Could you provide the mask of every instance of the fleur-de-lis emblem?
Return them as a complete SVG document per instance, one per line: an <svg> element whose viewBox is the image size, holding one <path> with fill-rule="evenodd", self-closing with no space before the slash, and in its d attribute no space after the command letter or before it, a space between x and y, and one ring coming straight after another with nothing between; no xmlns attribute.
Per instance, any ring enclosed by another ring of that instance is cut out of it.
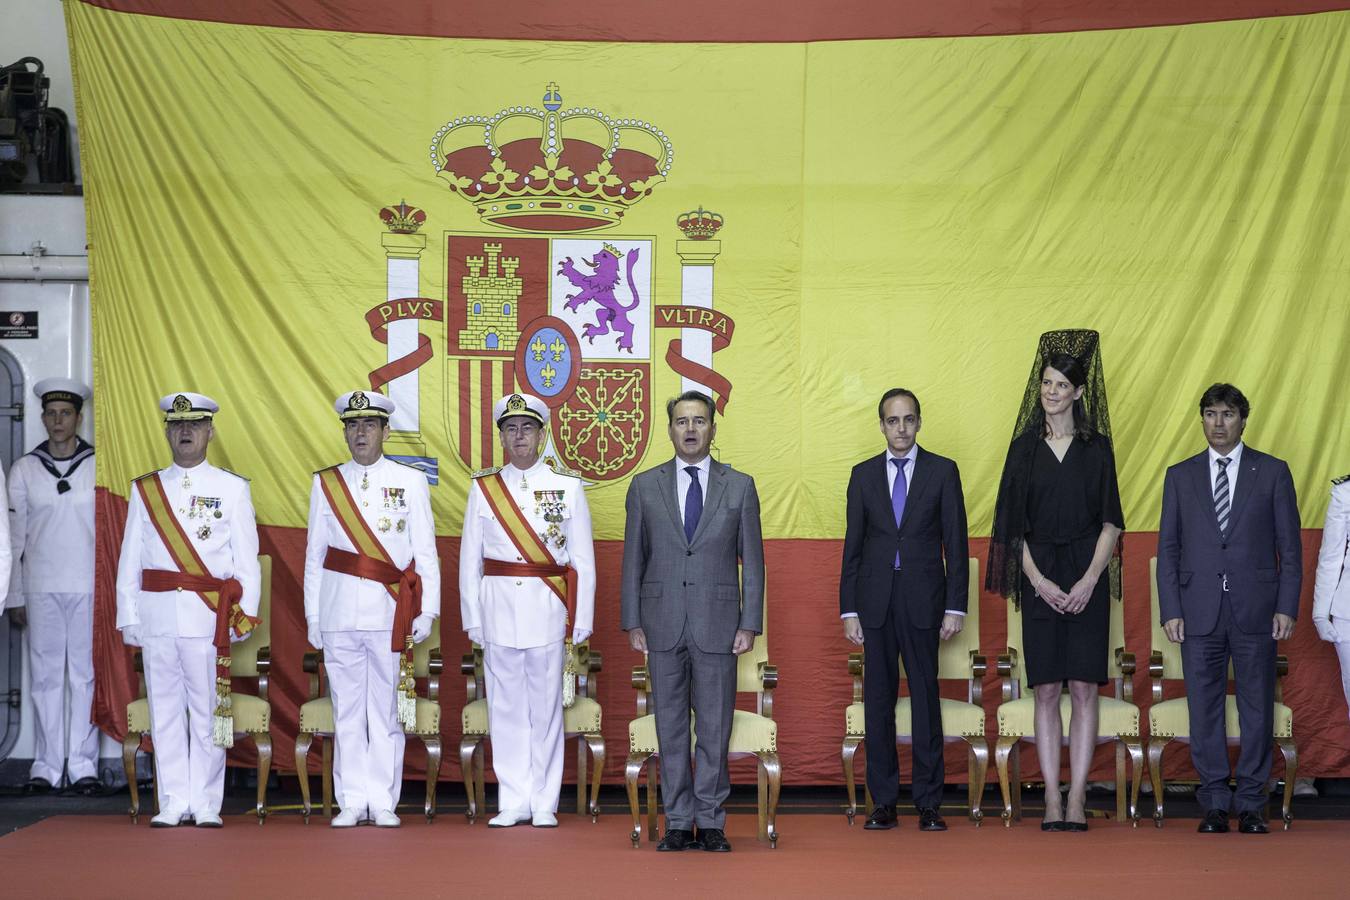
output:
<svg viewBox="0 0 1350 900"><path fill-rule="evenodd" d="M543 379L543 387L550 388L554 386L554 381L557 375L557 371L550 365L546 364L545 367L540 370L540 374Z"/></svg>
<svg viewBox="0 0 1350 900"><path fill-rule="evenodd" d="M555 337L554 341L548 345L548 349L552 352L553 361L562 361L563 354L566 349L566 344L562 341L560 337ZM536 356L536 360L541 357Z"/></svg>
<svg viewBox="0 0 1350 900"><path fill-rule="evenodd" d="M541 338L537 336L528 348L532 351L534 361L543 361L543 353L546 347Z"/></svg>

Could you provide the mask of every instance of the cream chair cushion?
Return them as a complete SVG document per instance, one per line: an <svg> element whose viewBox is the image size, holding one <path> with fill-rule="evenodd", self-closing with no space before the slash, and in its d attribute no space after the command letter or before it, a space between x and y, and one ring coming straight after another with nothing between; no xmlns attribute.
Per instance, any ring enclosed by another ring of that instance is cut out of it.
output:
<svg viewBox="0 0 1350 900"><path fill-rule="evenodd" d="M299 731L312 734L333 734L335 729L331 697L324 696L307 702L300 707ZM405 729L405 733L423 736L438 736L440 731L440 703L417 697L416 724L413 729Z"/></svg>
<svg viewBox="0 0 1350 900"><path fill-rule="evenodd" d="M260 734L268 732L270 723L270 705L256 696L248 694L232 693L231 700L235 731ZM128 705L128 733L148 733L151 729L149 707L147 698L141 698ZM331 722L331 705L329 715Z"/></svg>
<svg viewBox="0 0 1350 900"><path fill-rule="evenodd" d="M601 732L601 707L597 701L589 697L577 696L572 707L564 709L564 733L569 735L578 734L596 734ZM489 732L489 718L487 700L472 701L463 708L461 716L463 735L487 736Z"/></svg>
<svg viewBox="0 0 1350 900"><path fill-rule="evenodd" d="M733 754L777 752L776 742L777 726L776 721L752 712L736 709L734 713L728 752ZM630 753L659 753L654 714L630 720ZM691 744L696 738L694 718L691 713Z"/></svg>
<svg viewBox="0 0 1350 900"><path fill-rule="evenodd" d="M1099 735L1140 735L1140 710L1135 704L1102 695L1099 699ZM1025 737L1034 734L1034 697L1025 697L1003 703L997 708L998 732L1000 736L1014 736ZM1071 699L1066 693L1060 696L1060 714L1064 732L1064 737L1068 737L1071 718Z"/></svg>
<svg viewBox="0 0 1350 900"><path fill-rule="evenodd" d="M1187 699L1183 697L1154 704L1149 713L1151 737L1189 737L1189 719ZM1274 738L1290 738L1292 734L1292 712L1288 706L1277 702L1274 711ZM1235 695L1227 695L1225 706L1225 727L1227 736L1232 740L1241 736Z"/></svg>
<svg viewBox="0 0 1350 900"><path fill-rule="evenodd" d="M948 738L957 735L984 738L985 714L981 707L954 699L940 698L943 734ZM897 737L908 737L912 735L912 718L910 697L897 698L895 709ZM864 703L858 702L850 705L846 711L846 736L865 737Z"/></svg>

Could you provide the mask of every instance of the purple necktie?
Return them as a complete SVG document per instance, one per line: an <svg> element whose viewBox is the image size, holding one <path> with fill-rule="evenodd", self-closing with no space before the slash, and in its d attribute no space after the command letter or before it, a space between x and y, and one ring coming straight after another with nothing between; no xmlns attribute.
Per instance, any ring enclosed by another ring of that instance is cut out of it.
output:
<svg viewBox="0 0 1350 900"><path fill-rule="evenodd" d="M896 467L896 474L892 490L892 505L897 531L902 521L906 503L907 489L907 481L905 471L905 464L910 460L906 458L896 459L891 457L891 461ZM895 568L900 569L900 555L897 547L895 562Z"/></svg>
<svg viewBox="0 0 1350 900"><path fill-rule="evenodd" d="M685 497L684 522L684 527L687 539L691 543L699 522L703 507L703 498L699 478L699 468L695 466L688 466L685 470L692 480Z"/></svg>

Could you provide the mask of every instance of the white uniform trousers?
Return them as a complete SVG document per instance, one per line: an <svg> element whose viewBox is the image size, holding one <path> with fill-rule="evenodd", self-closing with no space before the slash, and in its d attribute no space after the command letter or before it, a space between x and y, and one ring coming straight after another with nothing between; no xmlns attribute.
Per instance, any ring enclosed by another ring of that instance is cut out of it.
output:
<svg viewBox="0 0 1350 900"><path fill-rule="evenodd" d="M1343 691L1349 708L1350 706L1350 639L1341 635L1338 630L1337 639L1333 644L1338 655L1340 666L1340 671ZM1350 630L1350 622L1340 625L1340 630Z"/></svg>
<svg viewBox="0 0 1350 900"><path fill-rule="evenodd" d="M405 734L397 720L396 693L401 655L391 651L391 631L323 631L325 666L333 708L336 732L334 764L336 793L342 810L354 809L364 817L396 809L401 795Z"/></svg>
<svg viewBox="0 0 1350 900"><path fill-rule="evenodd" d="M143 641L143 656L151 721L151 734L154 747L158 800L161 813L173 810L196 817L219 815L222 802L226 752L212 742L212 720L216 704L216 650L210 637L145 637Z"/></svg>
<svg viewBox="0 0 1350 900"><path fill-rule="evenodd" d="M560 640L540 647L519 649L487 644L484 658L493 768L499 786L498 807L501 812L510 810L553 813L557 811L563 771L563 744L562 673L564 643Z"/></svg>
<svg viewBox="0 0 1350 900"><path fill-rule="evenodd" d="M54 785L60 784L64 761L70 782L97 776L98 730L91 722L94 679L92 656L92 594L27 593L29 659L36 731L35 759L29 777L42 778ZM65 688L68 679L71 701L67 712L65 704Z"/></svg>

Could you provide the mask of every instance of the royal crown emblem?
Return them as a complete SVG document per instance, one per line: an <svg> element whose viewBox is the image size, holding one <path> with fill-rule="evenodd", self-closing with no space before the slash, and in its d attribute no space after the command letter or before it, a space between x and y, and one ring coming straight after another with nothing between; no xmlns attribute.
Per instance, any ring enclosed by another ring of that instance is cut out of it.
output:
<svg viewBox="0 0 1350 900"><path fill-rule="evenodd" d="M191 411L192 407L191 401L185 395L179 394L174 399L172 403L172 410L176 413L183 413Z"/></svg>
<svg viewBox="0 0 1350 900"><path fill-rule="evenodd" d="M379 214L381 219L392 234L415 234L426 220L426 213L422 210L408 205L405 200L396 206L382 207Z"/></svg>
<svg viewBox="0 0 1350 900"><path fill-rule="evenodd" d="M614 118L592 107L563 108L557 84L547 85L542 108L515 105L490 116L470 115L453 118L437 131L430 146L430 161L450 189L474 205L482 222L521 231L576 232L611 227L667 177L673 161L673 148L667 135L650 122L631 118Z"/></svg>
<svg viewBox="0 0 1350 900"><path fill-rule="evenodd" d="M676 224L688 240L707 240L715 236L723 225L723 217L716 213L705 211L701 206L695 211L687 212L677 217Z"/></svg>

